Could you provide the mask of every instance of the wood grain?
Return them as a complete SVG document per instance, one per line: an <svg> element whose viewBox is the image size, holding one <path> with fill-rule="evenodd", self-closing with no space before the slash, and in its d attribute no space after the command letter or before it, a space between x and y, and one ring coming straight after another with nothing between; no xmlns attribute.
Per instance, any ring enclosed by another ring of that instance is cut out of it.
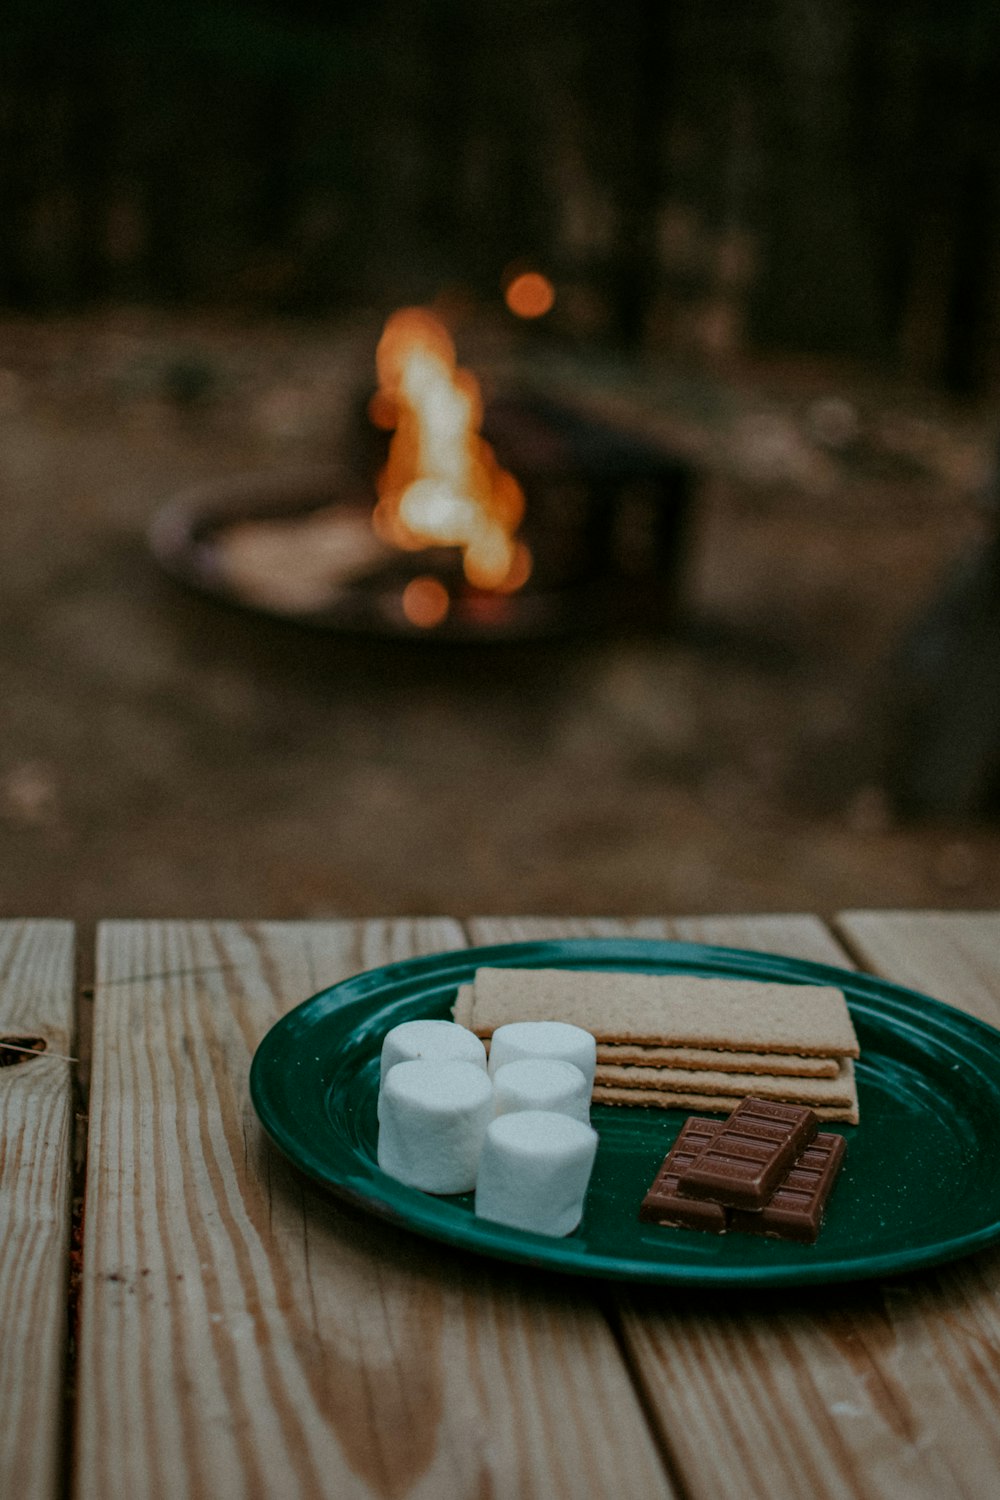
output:
<svg viewBox="0 0 1000 1500"><path fill-rule="evenodd" d="M887 1289L896 1361L922 1419L916 1438L937 1451L961 1481L955 1492L975 1496L997 1494L1000 1479L1000 1252L989 1251ZM1000 1025L1000 913L851 912L838 917L837 925L865 966L884 977L935 996L994 1025ZM983 1165L992 1172L992 1159Z"/></svg>
<svg viewBox="0 0 1000 1500"><path fill-rule="evenodd" d="M0 1496L21 1500L53 1500L60 1481L64 1364L67 1335L67 1298L71 1176L72 1076L67 1062L43 1056L0 1069L0 1446ZM73 1038L73 928L68 922L0 922L0 1037L43 1037L53 1052L68 1052Z"/></svg>
<svg viewBox="0 0 1000 1500"><path fill-rule="evenodd" d="M1000 965L1000 913L908 912L850 912L839 915L836 926L864 966L911 988L915 988L962 1009L995 1026L1000 1026L1000 985L997 978Z"/></svg>
<svg viewBox="0 0 1000 1500"><path fill-rule="evenodd" d="M787 916L707 917L569 918L531 916L471 919L465 924L472 944L500 942L531 941L567 937L630 937L684 941L789 953L814 962L843 964L844 951L817 917L797 914Z"/></svg>
<svg viewBox="0 0 1000 1500"><path fill-rule="evenodd" d="M1000 1453L1000 1257L990 1253L932 1273L868 1287L750 1296L686 1293L683 1298L632 1290L619 1295L622 1336L661 1439L685 1492L705 1500L782 1496L784 1500L846 1500L850 1497L939 1499L944 1494L984 1499L997 1493ZM1000 998L1000 952L998 918L880 918L866 914L844 920L843 929L868 963L895 979L953 996L983 1014ZM661 934L836 960L834 942L810 920L768 917L665 922ZM544 935L530 922L476 924L476 941ZM615 927L603 921L592 928L609 934Z"/></svg>
<svg viewBox="0 0 1000 1500"><path fill-rule="evenodd" d="M77 1455L78 1499L197 1500L416 1497L420 1500L670 1496L671 1488L608 1322L586 1290L447 1250L337 1205L296 1175L264 1141L249 1102L246 1076L254 1046L280 1013L325 984L391 959L463 945L464 935L454 922L395 922L305 924L113 923L100 930L96 996Z"/></svg>

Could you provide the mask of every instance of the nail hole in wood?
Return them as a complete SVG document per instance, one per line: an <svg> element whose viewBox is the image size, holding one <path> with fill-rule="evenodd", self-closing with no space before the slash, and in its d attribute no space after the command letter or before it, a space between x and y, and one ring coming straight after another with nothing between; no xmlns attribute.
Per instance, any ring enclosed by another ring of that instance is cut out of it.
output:
<svg viewBox="0 0 1000 1500"><path fill-rule="evenodd" d="M43 1037L11 1035L9 1036L0 1036L0 1068L18 1065L32 1060L45 1052L47 1044Z"/></svg>

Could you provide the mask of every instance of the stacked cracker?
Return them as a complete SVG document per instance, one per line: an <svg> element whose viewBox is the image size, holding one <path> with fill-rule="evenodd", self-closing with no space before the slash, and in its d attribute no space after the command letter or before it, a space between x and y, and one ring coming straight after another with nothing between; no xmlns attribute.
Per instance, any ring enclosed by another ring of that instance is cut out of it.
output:
<svg viewBox="0 0 1000 1500"><path fill-rule="evenodd" d="M820 1119L859 1122L853 1060L860 1050L842 991L831 987L691 976L509 968L481 968L471 984L459 989L454 1018L488 1042L496 1027L515 1021L557 1020L583 1027L595 1036L598 1051L593 1102L728 1112L745 1096L809 1105Z"/></svg>

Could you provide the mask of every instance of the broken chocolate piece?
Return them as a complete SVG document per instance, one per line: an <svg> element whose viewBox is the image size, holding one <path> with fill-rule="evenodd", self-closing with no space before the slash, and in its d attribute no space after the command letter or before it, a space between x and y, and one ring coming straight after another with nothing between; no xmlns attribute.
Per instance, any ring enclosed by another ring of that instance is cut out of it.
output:
<svg viewBox="0 0 1000 1500"><path fill-rule="evenodd" d="M736 1207L761 1209L797 1157L816 1134L819 1119L809 1107L748 1097L741 1102L693 1160L678 1172L678 1191L682 1195Z"/></svg>
<svg viewBox="0 0 1000 1500"><path fill-rule="evenodd" d="M807 1243L815 1242L822 1223L825 1207L845 1154L846 1144L843 1136L821 1131L798 1157L785 1179L776 1187L766 1205L760 1210L734 1209L730 1211L731 1228L743 1231Z"/></svg>
<svg viewBox="0 0 1000 1500"><path fill-rule="evenodd" d="M661 1166L640 1207L639 1219L661 1225L702 1229L718 1233L724 1233L728 1226L728 1211L719 1204L679 1195L677 1188L677 1173L695 1159L717 1132L723 1128L723 1122L704 1119L693 1116L686 1121Z"/></svg>

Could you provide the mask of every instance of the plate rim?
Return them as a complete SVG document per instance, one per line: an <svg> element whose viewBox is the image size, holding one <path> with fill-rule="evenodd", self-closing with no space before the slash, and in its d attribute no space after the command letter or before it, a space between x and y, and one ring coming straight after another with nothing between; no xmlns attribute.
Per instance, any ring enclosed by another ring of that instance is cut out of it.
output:
<svg viewBox="0 0 1000 1500"><path fill-rule="evenodd" d="M271 1091L268 1075L272 1051L320 1010L318 1021L347 1005L369 1000L394 986L439 975L449 986L464 977L455 971L486 966L571 968L574 954L611 969L659 962L732 971L746 977L833 984L844 990L848 1005L868 1003L884 1014L887 1006L895 1023L911 1026L913 1002L935 1023L961 1033L982 1047L1000 1051L1000 1030L972 1014L922 992L861 971L769 951L667 939L620 936L567 936L468 946L415 955L351 974L303 999L275 1021L256 1046L249 1075L251 1101L266 1135L299 1171L352 1206L429 1239L481 1256L596 1280L652 1285L685 1285L735 1289L856 1282L927 1268L961 1258L1000 1240L1000 1200L990 1224L910 1249L784 1265L702 1266L598 1255L569 1238L553 1239L467 1216L451 1221L440 1214L441 1199L401 1184L359 1155L357 1176L334 1169L287 1127ZM390 1197L379 1196L380 1181Z"/></svg>

